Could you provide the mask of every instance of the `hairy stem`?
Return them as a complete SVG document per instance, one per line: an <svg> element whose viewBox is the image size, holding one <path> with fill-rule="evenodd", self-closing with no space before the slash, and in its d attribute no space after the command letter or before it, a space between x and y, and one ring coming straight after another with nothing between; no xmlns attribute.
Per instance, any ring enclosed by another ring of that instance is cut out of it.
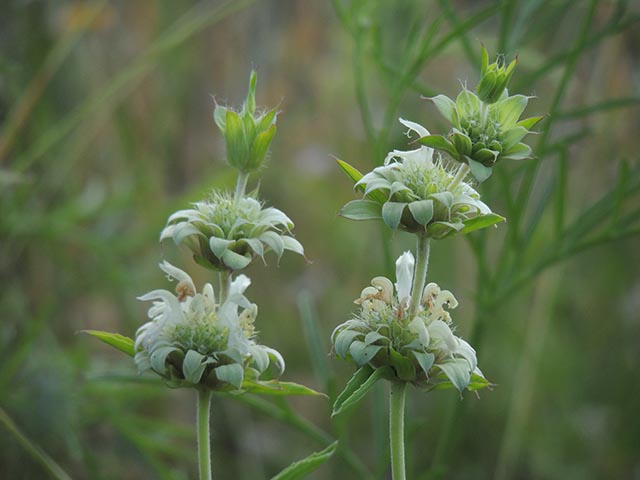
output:
<svg viewBox="0 0 640 480"><path fill-rule="evenodd" d="M422 294L425 286L430 250L430 238L425 234L419 234L418 236L416 254L416 264L414 274L409 314L410 312L410 318L416 315L421 302Z"/></svg>
<svg viewBox="0 0 640 480"><path fill-rule="evenodd" d="M211 393L209 390L199 389L197 400L197 432L198 446L199 476L200 480L212 480L211 457L210 434L210 411Z"/></svg>
<svg viewBox="0 0 640 480"><path fill-rule="evenodd" d="M392 480L406 480L405 463L404 430L404 417L406 390L406 382L392 382L391 386L390 397L389 427L390 431L390 448L392 472Z"/></svg>
<svg viewBox="0 0 640 480"><path fill-rule="evenodd" d="M220 305L225 301L228 296L230 280L231 280L231 272L227 271L220 271L219 274L219 284L220 288L219 293L219 301Z"/></svg>
<svg viewBox="0 0 640 480"><path fill-rule="evenodd" d="M468 173L470 169L469 165L463 162L458 170L454 178L449 185L447 189L452 192L454 188L458 186L464 179Z"/></svg>
<svg viewBox="0 0 640 480"><path fill-rule="evenodd" d="M235 190L234 197L234 201L236 204L244 197L245 193L246 186L248 181L249 175L248 173L240 172L238 174Z"/></svg>

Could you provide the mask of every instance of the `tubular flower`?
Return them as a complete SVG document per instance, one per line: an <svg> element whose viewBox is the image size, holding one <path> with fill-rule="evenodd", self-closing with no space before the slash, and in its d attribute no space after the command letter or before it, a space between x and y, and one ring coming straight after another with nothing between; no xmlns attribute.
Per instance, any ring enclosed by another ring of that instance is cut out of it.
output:
<svg viewBox="0 0 640 480"><path fill-rule="evenodd" d="M449 310L459 305L450 291L442 290L436 283L430 283L424 289L420 307L414 317L409 316L410 288L413 276L414 256L406 251L396 262L396 277L395 292L393 283L385 277L375 277L354 302L361 307L353 318L337 327L332 334L334 349L338 356L352 361L359 367L366 365L376 368L390 367L391 379L405 381L427 390L452 386L459 390L476 390L490 385L477 366L476 352L468 343L454 334Z"/></svg>
<svg viewBox="0 0 640 480"><path fill-rule="evenodd" d="M440 157L434 158L434 151L431 147L422 146L416 150L406 151L394 150L388 154L383 165L364 175L356 184L356 188L364 188L364 195L375 200L366 199L353 201L344 206L340 215L357 220L381 218L392 229L402 229L413 233L426 232L429 237L439 239L459 233L467 233L473 230L494 224L505 219L497 215L493 214L487 205L480 200L480 196L465 179L456 175L457 170L452 171L446 168ZM401 123L423 138L430 134L425 128L415 123L400 118Z"/></svg>
<svg viewBox="0 0 640 480"><path fill-rule="evenodd" d="M457 161L468 164L474 177L481 182L488 178L492 172L491 168L499 161L507 159L520 160L532 157L532 149L521 141L543 117L539 116L519 120L526 107L530 97L519 95L509 96L507 86L518 60L513 60L507 67L501 58L493 64L488 65L488 55L483 46L481 79L476 90L477 94L463 88L455 101L442 94L431 98L439 111L451 124L452 128L447 136L425 134L420 140L421 143L445 152Z"/></svg>
<svg viewBox="0 0 640 480"><path fill-rule="evenodd" d="M159 239L173 238L176 244L184 244L192 251L195 261L201 265L213 269L230 271L243 269L258 257L264 259L265 252L272 251L280 258L286 249L304 256L303 246L289 234L294 224L282 211L275 208L264 208L259 201L251 197L245 197L235 200L229 193L213 193L208 200L191 204L193 208L179 211L171 215Z"/></svg>
<svg viewBox="0 0 640 480"><path fill-rule="evenodd" d="M201 292L197 292L194 283L188 274L165 261L159 266L170 278L178 281L175 294L165 290L154 290L138 298L143 301L154 301L147 314L151 320L137 329L134 347L136 363L140 372L152 370L161 376L171 384L192 386L196 385L217 390L241 389L244 378L257 379L273 362L280 374L284 371L284 360L276 350L256 343L253 323L257 313L257 306L248 301L244 294L251 281L242 274L231 282L227 299L221 304L217 303L212 285L207 283Z"/></svg>

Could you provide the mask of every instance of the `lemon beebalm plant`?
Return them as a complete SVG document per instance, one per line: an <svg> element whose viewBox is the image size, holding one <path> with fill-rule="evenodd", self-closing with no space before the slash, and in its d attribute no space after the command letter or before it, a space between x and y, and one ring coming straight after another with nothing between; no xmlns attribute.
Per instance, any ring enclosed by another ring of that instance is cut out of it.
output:
<svg viewBox="0 0 640 480"><path fill-rule="evenodd" d="M507 65L502 57L489 65L487 52L483 46L481 78L475 93L464 88L455 101L440 94L432 99L441 113L452 123L452 130L446 135L433 135L422 125L400 118L417 147L408 151L393 150L386 157L382 165L363 175L354 167L338 159L339 166L352 180L363 197L346 204L339 213L350 220L382 220L391 230L407 232L416 236L415 254L406 251L396 261L396 283L385 277L375 277L355 301L359 308L348 320L335 328L332 335L333 350L338 357L354 363L358 369L334 403L333 415L337 415L358 403L379 379L390 382L389 418L390 455L393 480L405 480L404 411L407 387L411 385L424 392L453 388L461 395L465 391L476 391L493 386L478 367L477 353L469 343L457 335L451 313L458 305L454 295L433 282L426 283L431 243L497 225L505 220L482 201L475 185L489 178L492 168L501 160L523 160L532 156L532 149L521 141L542 117L518 120L527 106L528 96L508 96L507 85L516 67L516 59Z"/></svg>
<svg viewBox="0 0 640 480"><path fill-rule="evenodd" d="M171 388L191 388L197 392L197 410L198 468L200 480L211 480L213 476L211 461L210 424L211 397L215 393L233 396L250 393L281 396L292 395L321 395L311 389L295 383L278 381L285 369L285 360L277 350L260 344L257 339L255 324L259 308L244 295L252 281L240 272L257 259L264 259L272 251L279 261L285 249L304 256L303 246L292 236L293 222L283 211L264 205L256 191L248 194L246 190L250 175L258 173L262 168L276 129L276 109L258 112L255 101L257 74L252 71L247 97L241 110L215 105L214 119L225 138L228 164L238 172L234 191L212 191L208 197L170 215L160 235L160 241L170 239L191 252L194 263L218 275L217 287L208 282L199 290L188 272L163 260L159 267L175 285L175 291L155 289L139 297L142 302L151 302L148 312L148 320L137 331L134 339L117 334L99 331L87 332L132 357L140 374L151 373L157 375ZM325 449L287 467L275 479L297 478L329 459L336 449L335 443Z"/></svg>

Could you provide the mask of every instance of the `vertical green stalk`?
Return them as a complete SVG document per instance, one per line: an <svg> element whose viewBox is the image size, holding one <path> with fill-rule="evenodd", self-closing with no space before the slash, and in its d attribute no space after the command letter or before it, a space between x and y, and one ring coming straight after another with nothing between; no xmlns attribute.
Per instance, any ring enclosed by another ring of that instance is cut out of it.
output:
<svg viewBox="0 0 640 480"><path fill-rule="evenodd" d="M430 250L430 239L425 232L418 235L416 254L416 264L414 274L411 298L410 308L409 312L411 317L415 316L420 305L423 291L425 286Z"/></svg>
<svg viewBox="0 0 640 480"><path fill-rule="evenodd" d="M210 413L211 391L203 389L198 389L197 406L197 432L198 446L199 476L200 480L212 480L211 458L210 435Z"/></svg>
<svg viewBox="0 0 640 480"><path fill-rule="evenodd" d="M248 181L249 175L248 173L238 172L238 175L235 190L234 197L234 201L236 204L241 200L245 193L246 186Z"/></svg>
<svg viewBox="0 0 640 480"><path fill-rule="evenodd" d="M390 448L392 472L392 480L406 480L405 463L404 430L404 417L406 390L407 382L391 382L390 401L389 423L390 439Z"/></svg>
<svg viewBox="0 0 640 480"><path fill-rule="evenodd" d="M464 179L468 173L470 169L469 165L463 162L458 170L454 178L449 185L447 189L452 192L454 188L458 186Z"/></svg>
<svg viewBox="0 0 640 480"><path fill-rule="evenodd" d="M219 273L219 284L220 288L219 293L219 304L221 305L226 299L228 297L229 287L231 276L231 272L225 270L220 272Z"/></svg>

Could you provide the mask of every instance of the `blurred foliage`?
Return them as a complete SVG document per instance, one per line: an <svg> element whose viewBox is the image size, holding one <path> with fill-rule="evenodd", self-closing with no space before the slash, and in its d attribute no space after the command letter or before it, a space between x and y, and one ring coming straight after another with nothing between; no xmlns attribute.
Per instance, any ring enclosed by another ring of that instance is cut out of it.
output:
<svg viewBox="0 0 640 480"><path fill-rule="evenodd" d="M86 328L132 333L144 320L146 307L134 298L160 282L155 263L187 254L157 241L168 214L202 198L213 186L232 186L233 180L224 164L224 143L213 123L211 93L228 92L233 105L243 96L247 73L255 66L261 74L260 98L266 106L280 103L279 129L260 188L265 199L291 216L311 263L295 258L248 272L256 280L247 295L260 306L261 340L283 352L289 367L284 377L335 395L352 372L348 365L327 356L330 330L349 316L353 300L371 277L389 272L395 254L410 247L408 235L387 236L378 226L337 219L339 207L356 196L330 156L338 155L364 172L381 163L387 150L407 147L397 116L419 122L435 133L444 133L445 125L433 106L419 95L456 94L459 80L474 86L480 65L479 44L521 59L510 91L539 97L529 103L528 115L549 113L533 146L538 159L502 166L480 190L491 209L509 218L500 228L434 246L429 275L461 300L456 319L478 350L485 374L499 386L493 391L459 401L454 392L408 396L409 478L517 478L528 479L639 478L640 468L637 373L639 365L640 295L638 236L640 225L640 163L633 142L640 126L640 61L638 57L640 5L632 1L597 0L411 1L335 0L331 2L292 0L195 2L183 0L133 1L7 0L0 16L0 301L0 478L39 479L60 467L74 479L193 478L195 440L191 392L168 391L155 382L137 376L129 359L75 332ZM386 407L379 396L331 423L329 402L320 398L268 401L245 395L239 403L216 397L213 408L213 456L218 478L266 479L293 461L339 440L338 455L309 478L385 478L387 470ZM208 271L193 266L196 283L207 279Z"/></svg>

